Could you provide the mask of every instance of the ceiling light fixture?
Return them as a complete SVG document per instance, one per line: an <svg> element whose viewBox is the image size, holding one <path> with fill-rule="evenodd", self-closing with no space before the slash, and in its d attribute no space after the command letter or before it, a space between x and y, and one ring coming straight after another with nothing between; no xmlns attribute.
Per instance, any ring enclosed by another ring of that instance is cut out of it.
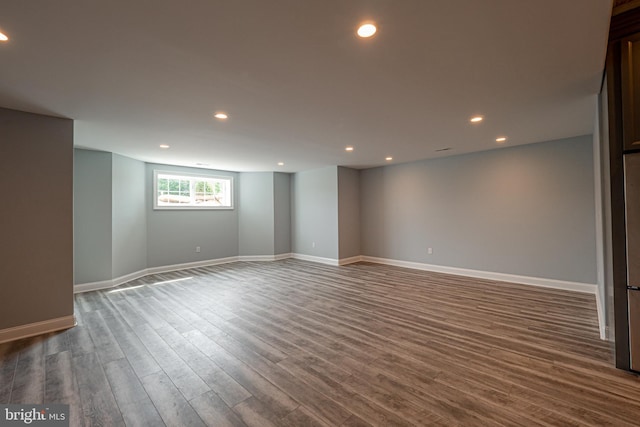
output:
<svg viewBox="0 0 640 427"><path fill-rule="evenodd" d="M482 116L475 116L470 119L470 122L474 123L478 123L484 120Z"/></svg>
<svg viewBox="0 0 640 427"><path fill-rule="evenodd" d="M389 156L384 159L387 161L392 161L393 159L393 157Z"/></svg>
<svg viewBox="0 0 640 427"><path fill-rule="evenodd" d="M354 151L354 147L352 146L347 146L346 148L345 146L345 151L350 152Z"/></svg>
<svg viewBox="0 0 640 427"><path fill-rule="evenodd" d="M284 162L278 162L278 166L284 166Z"/></svg>
<svg viewBox="0 0 640 427"><path fill-rule="evenodd" d="M166 144L162 144L158 146L163 149L167 149L171 147L170 146Z"/></svg>
<svg viewBox="0 0 640 427"><path fill-rule="evenodd" d="M496 137L496 142L500 143L503 142L504 142L508 139L505 137L498 137L497 139Z"/></svg>
<svg viewBox="0 0 640 427"><path fill-rule="evenodd" d="M222 112L217 112L219 113L214 114L214 117L218 119L224 120L228 118L228 116L227 114Z"/></svg>
<svg viewBox="0 0 640 427"><path fill-rule="evenodd" d="M9 40L8 36L1 32L0 33L0 41L7 41Z"/></svg>
<svg viewBox="0 0 640 427"><path fill-rule="evenodd" d="M375 34L377 30L376 26L372 23L363 23L365 24L361 24L357 30L357 35L362 38L367 38L371 37Z"/></svg>

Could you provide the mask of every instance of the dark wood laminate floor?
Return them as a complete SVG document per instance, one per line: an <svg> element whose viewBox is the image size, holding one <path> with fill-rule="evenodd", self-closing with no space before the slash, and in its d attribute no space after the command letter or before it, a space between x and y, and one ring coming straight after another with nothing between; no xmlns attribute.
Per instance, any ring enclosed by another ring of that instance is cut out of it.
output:
<svg viewBox="0 0 640 427"><path fill-rule="evenodd" d="M591 295L445 275L364 263L334 267L292 260L267 263L237 263L144 277L117 289L76 295L77 327L64 332L0 345L0 403L70 403L72 425L225 426L367 426L371 425L498 426L640 426L640 380L635 376L613 368L611 345L598 339L595 301Z"/></svg>

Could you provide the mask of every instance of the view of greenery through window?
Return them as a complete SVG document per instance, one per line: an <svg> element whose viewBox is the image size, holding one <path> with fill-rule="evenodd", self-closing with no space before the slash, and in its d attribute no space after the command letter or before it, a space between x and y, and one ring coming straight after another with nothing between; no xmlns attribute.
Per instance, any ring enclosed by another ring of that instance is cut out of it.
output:
<svg viewBox="0 0 640 427"><path fill-rule="evenodd" d="M232 207L232 202L231 178L223 177L189 176L164 173L156 171L154 174L156 193L155 207L159 208L166 207L168 208L177 207L228 208Z"/></svg>

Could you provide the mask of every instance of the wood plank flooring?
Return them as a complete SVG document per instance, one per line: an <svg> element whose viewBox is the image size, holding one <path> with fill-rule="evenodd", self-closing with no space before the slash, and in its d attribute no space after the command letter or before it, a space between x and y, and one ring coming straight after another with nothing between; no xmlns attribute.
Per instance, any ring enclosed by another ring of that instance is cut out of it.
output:
<svg viewBox="0 0 640 427"><path fill-rule="evenodd" d="M246 262L147 276L115 289L75 295L78 326L67 331L0 345L0 403L66 403L71 405L71 426L392 426L413 425L452 426L640 426L640 381L637 376L614 369L611 344L599 340L595 299L590 295L363 263L334 267L294 260L272 262Z"/></svg>

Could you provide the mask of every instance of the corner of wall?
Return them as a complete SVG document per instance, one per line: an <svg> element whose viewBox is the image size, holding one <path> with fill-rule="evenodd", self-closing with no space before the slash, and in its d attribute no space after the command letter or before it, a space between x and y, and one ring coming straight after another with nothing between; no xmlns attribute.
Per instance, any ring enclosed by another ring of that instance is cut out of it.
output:
<svg viewBox="0 0 640 427"><path fill-rule="evenodd" d="M0 108L1 141L0 146L0 167L3 189L38 189L35 193L18 191L11 194L12 200L4 200L0 212L0 251L1 273L0 300L4 302L0 319L0 340L9 330L14 332L28 325L53 322L57 319L73 317L73 227L74 125L73 120L8 109Z"/></svg>

